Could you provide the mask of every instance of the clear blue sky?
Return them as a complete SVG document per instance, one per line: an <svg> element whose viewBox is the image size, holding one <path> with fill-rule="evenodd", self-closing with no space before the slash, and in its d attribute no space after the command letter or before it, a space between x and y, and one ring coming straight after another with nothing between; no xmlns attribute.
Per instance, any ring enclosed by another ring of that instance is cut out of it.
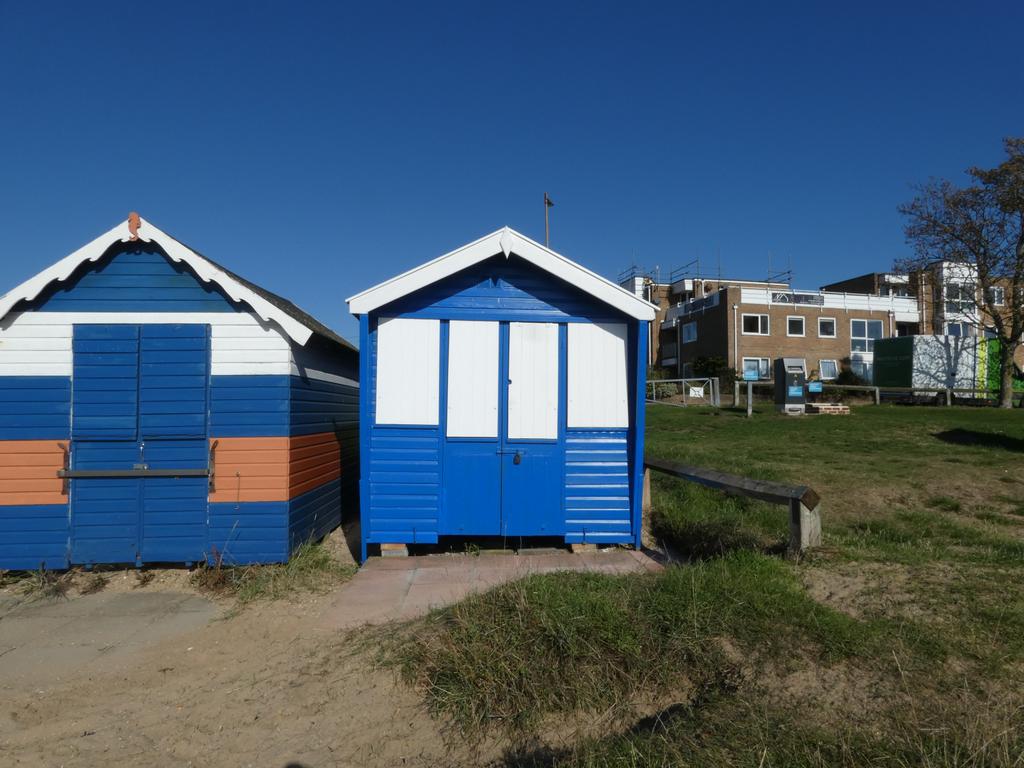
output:
<svg viewBox="0 0 1024 768"><path fill-rule="evenodd" d="M632 261L669 270L699 255L714 273L719 252L725 276L764 277L769 251L780 266L791 258L798 288L887 267L906 250L896 205L909 197L911 183L1000 160L1002 136L1024 133L1023 3L996 3L565 3L61 2L0 0L0 291L6 290L120 221L133 209L198 250L294 301L351 338L357 334L342 300L360 290L506 224L543 240L542 192L552 194L552 247L611 278Z"/></svg>

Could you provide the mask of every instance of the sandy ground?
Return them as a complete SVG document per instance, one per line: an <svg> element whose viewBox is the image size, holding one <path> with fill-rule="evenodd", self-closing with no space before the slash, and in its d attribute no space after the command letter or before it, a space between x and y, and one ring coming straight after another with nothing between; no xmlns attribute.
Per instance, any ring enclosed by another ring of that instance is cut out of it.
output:
<svg viewBox="0 0 1024 768"><path fill-rule="evenodd" d="M82 595L91 577L78 573L66 598L26 604L15 588L0 591L0 766L245 766L476 766L500 757L497 745L448 747L439 726L424 709L421 696L396 679L393 671L374 668L374 633L363 624L419 616L436 603L457 600L475 590L534 572L571 569L616 573L659 568L641 554L621 552L573 554L563 553L523 556L440 556L377 561L334 590L287 600L259 602L237 611L232 600L213 600L196 592L183 569L109 572L102 590ZM334 556L345 559L344 546Z"/></svg>
<svg viewBox="0 0 1024 768"><path fill-rule="evenodd" d="M410 766L476 764L475 755L449 752L436 725L423 710L418 696L395 680L391 672L374 670L368 654L353 652L353 641L345 634L318 629L315 623L331 596L325 595L259 605L123 654L114 668L89 664L56 680L4 681L4 699L0 709L0 766L95 766L112 764L134 766Z"/></svg>

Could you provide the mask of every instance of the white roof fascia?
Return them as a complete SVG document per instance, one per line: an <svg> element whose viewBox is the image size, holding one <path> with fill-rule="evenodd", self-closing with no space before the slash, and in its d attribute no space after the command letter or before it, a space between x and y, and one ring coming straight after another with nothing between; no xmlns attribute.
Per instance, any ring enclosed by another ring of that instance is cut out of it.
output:
<svg viewBox="0 0 1024 768"><path fill-rule="evenodd" d="M215 282L233 301L247 303L261 319L277 323L297 344L304 345L312 335L312 331L294 318L245 286L201 256L140 217L139 240L158 244L173 261L186 263L195 274L205 282ZM6 316L17 303L24 300L33 300L51 283L68 279L77 268L88 261L97 261L116 242L128 242L131 238L127 221L125 221L0 297L0 319Z"/></svg>
<svg viewBox="0 0 1024 768"><path fill-rule="evenodd" d="M355 315L365 314L502 252L507 257L512 253L580 289L603 302L636 319L648 321L654 320L657 309L654 305L637 297L629 291L511 229L506 227L480 239L428 262L347 299L350 312Z"/></svg>

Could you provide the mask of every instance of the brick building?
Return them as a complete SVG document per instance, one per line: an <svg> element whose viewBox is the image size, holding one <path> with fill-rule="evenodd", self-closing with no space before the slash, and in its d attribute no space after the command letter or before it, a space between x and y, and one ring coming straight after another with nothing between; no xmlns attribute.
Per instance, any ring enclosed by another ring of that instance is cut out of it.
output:
<svg viewBox="0 0 1024 768"><path fill-rule="evenodd" d="M939 261L915 273L875 272L832 283L816 291L795 290L781 282L684 277L668 282L659 281L656 274L641 274L636 268L620 276L620 284L660 307L651 331L651 365L675 377L693 377L700 361L712 361L725 368L757 370L762 378L771 378L773 360L782 357L803 358L808 375L831 381L845 369L870 382L873 371L873 350L876 339L919 334L986 336L987 313L978 306L975 275L965 266ZM1008 306L1008 287L992 296L996 306ZM1024 367L1024 348L1018 350L1017 366Z"/></svg>

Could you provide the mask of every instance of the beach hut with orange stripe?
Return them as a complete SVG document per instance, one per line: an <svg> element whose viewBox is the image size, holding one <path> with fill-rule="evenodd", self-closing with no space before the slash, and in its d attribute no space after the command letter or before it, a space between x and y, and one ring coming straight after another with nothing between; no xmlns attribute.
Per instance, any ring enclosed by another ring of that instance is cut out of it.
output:
<svg viewBox="0 0 1024 768"><path fill-rule="evenodd" d="M134 215L0 298L0 569L61 569L72 565L222 562L234 564L284 562L304 542L321 538L339 525L344 514L355 512L358 481L358 350L290 302L238 276Z"/></svg>

